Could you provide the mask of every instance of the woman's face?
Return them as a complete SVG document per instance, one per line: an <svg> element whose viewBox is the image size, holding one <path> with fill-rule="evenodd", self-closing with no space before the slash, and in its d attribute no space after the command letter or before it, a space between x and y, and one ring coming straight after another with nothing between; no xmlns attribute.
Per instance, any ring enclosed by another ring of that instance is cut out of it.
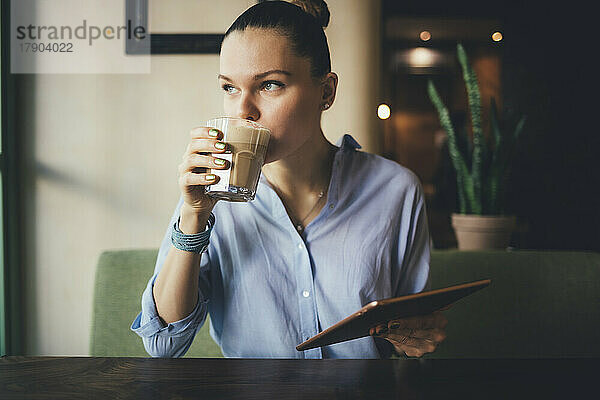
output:
<svg viewBox="0 0 600 400"><path fill-rule="evenodd" d="M224 115L253 120L270 129L272 133L265 161L267 163L289 156L320 132L320 121L323 92L319 83L314 81L310 74L311 65L308 59L299 57L292 53L288 39L272 30L249 28L242 32L238 31L231 33L223 43L220 55L220 66L219 83L224 92Z"/></svg>

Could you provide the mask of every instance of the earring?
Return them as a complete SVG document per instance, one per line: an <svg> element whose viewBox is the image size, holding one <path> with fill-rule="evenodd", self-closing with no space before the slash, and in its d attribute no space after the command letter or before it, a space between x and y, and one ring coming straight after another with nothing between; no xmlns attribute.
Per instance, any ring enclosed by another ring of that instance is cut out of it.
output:
<svg viewBox="0 0 600 400"><path fill-rule="evenodd" d="M331 106L330 105L329 103L325 103L323 106L324 109L327 109Z"/></svg>

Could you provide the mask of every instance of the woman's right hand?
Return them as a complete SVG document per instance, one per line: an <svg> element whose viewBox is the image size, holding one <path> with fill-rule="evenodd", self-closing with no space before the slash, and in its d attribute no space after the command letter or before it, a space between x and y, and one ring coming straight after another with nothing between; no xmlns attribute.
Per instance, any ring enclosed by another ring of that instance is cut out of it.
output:
<svg viewBox="0 0 600 400"><path fill-rule="evenodd" d="M214 174L208 173L206 169L226 169L230 167L229 161L220 159L213 156L226 151L227 145L220 141L223 137L223 133L216 129L208 127L198 127L190 131L190 141L182 158L183 160L179 167L179 186L183 197L184 205L191 211L205 214L210 212L218 200L208 196L205 192L205 186L215 184L219 181L219 177ZM219 165L220 160L225 163Z"/></svg>

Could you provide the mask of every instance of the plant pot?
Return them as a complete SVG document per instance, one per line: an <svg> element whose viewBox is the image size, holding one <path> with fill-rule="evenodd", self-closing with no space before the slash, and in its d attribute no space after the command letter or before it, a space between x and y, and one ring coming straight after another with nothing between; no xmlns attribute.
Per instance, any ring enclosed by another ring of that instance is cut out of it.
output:
<svg viewBox="0 0 600 400"><path fill-rule="evenodd" d="M515 226L516 220L515 216L490 216L459 214L452 214L452 223L456 236L459 250L475 250L498 249L506 249L509 245L511 234Z"/></svg>

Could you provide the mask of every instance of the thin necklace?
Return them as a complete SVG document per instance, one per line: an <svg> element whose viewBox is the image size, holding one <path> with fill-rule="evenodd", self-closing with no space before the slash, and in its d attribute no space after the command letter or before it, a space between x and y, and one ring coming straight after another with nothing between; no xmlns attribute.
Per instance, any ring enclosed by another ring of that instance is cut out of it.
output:
<svg viewBox="0 0 600 400"><path fill-rule="evenodd" d="M320 191L318 195L318 199L317 200L312 208L306 216L300 220L299 220L297 224L295 224L297 231L299 232L303 231L304 227L304 222L312 213L325 195L325 191Z"/></svg>
<svg viewBox="0 0 600 400"><path fill-rule="evenodd" d="M325 195L328 189L326 186L325 190L321 190L318 195L318 199L317 200L311 209L305 217L299 220L294 221L295 217L293 217L292 213L288 209L288 207L284 205L289 214L293 224L298 232L301 233L304 229L304 222L313 212L317 206L321 201L321 200ZM283 201L283 197L279 188L275 185L271 183L271 185L276 192ZM329 154L334 153L336 149L330 149Z"/></svg>
<svg viewBox="0 0 600 400"><path fill-rule="evenodd" d="M293 225L294 225L298 232L302 232L304 228L304 222L313 212L324 196L327 190L323 190L319 192L317 200L309 212L305 216L304 218L300 219L296 219L288 208L289 207L285 207L289 214L292 220ZM275 191L279 194L281 199L281 191L273 184L271 184Z"/></svg>

